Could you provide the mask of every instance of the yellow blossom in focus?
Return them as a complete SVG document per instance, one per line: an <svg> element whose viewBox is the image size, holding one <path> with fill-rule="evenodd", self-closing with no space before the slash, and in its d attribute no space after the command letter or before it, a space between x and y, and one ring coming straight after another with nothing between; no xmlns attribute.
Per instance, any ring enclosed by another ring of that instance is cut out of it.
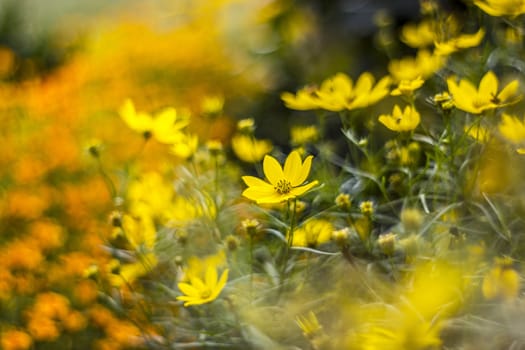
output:
<svg viewBox="0 0 525 350"><path fill-rule="evenodd" d="M321 219L312 219L307 221L302 225L296 228L293 233L293 237L292 246L309 247L315 247L331 240L331 236L334 229L333 225L327 220Z"/></svg>
<svg viewBox="0 0 525 350"><path fill-rule="evenodd" d="M501 16L506 16L515 17L525 13L525 0L474 0L473 3L489 15L498 17Z"/></svg>
<svg viewBox="0 0 525 350"><path fill-rule="evenodd" d="M446 80L450 94L453 96L455 107L468 113L479 114L487 110L493 109L514 103L519 100L518 93L519 84L518 80L514 80L505 86L502 90L498 92L498 79L492 71L488 71L482 78L477 89L470 81L464 79L460 80L459 85L454 77L450 77Z"/></svg>
<svg viewBox="0 0 525 350"><path fill-rule="evenodd" d="M414 91L418 89L424 84L424 80L419 77L415 78L417 79L411 80L404 80L400 81L398 85L391 93L392 96L406 95L408 96L412 95Z"/></svg>
<svg viewBox="0 0 525 350"><path fill-rule="evenodd" d="M136 112L133 102L129 99L127 99L119 110L120 115L129 128L137 132L142 133L145 139L153 137L159 142L167 144L176 143L180 136L179 134L181 130L189 124L188 118L177 116L177 111L173 108L165 108L153 117L145 112Z"/></svg>
<svg viewBox="0 0 525 350"><path fill-rule="evenodd" d="M465 48L469 48L478 46L483 38L484 38L485 32L483 28L480 28L476 33L472 34L462 34L458 36L448 40L444 41L436 41L435 46L436 48L434 52L436 54L445 56Z"/></svg>
<svg viewBox="0 0 525 350"><path fill-rule="evenodd" d="M401 32L401 40L406 44L411 47L416 48L420 48L430 46L433 44L436 36L434 27L435 28L436 24L434 21L426 20L418 24L414 24L412 23L404 25Z"/></svg>
<svg viewBox="0 0 525 350"><path fill-rule="evenodd" d="M520 287L520 277L517 271L514 269L512 260L508 258L496 258L494 266L486 274L483 279L482 288L483 297L490 300L500 298L507 301L514 300L518 295Z"/></svg>
<svg viewBox="0 0 525 350"><path fill-rule="evenodd" d="M2 331L0 344L2 349L7 350L25 350L29 349L32 345L32 340L30 336L26 332L18 330L11 329L3 332Z"/></svg>
<svg viewBox="0 0 525 350"><path fill-rule="evenodd" d="M271 141L267 140L258 140L251 136L238 134L232 137L231 144L233 150L237 157L243 161L249 163L253 163L261 161L265 155L271 151L273 147Z"/></svg>
<svg viewBox="0 0 525 350"><path fill-rule="evenodd" d="M278 203L295 198L303 194L318 184L317 180L304 184L309 174L312 162L313 156L307 156L303 163L300 154L296 151L292 151L287 158L283 168L276 159L268 155L265 156L263 162L263 169L268 182L252 176L243 176L242 179L248 187L243 191L242 195L247 198L255 201L260 204L265 203L269 204L274 203Z"/></svg>
<svg viewBox="0 0 525 350"><path fill-rule="evenodd" d="M177 284L180 290L184 295L177 297L177 300L184 301L184 306L186 307L194 305L199 305L212 302L217 298L226 284L229 270L226 268L218 278L217 266L213 264L208 264L203 276L191 273L187 276L188 282L181 282Z"/></svg>
<svg viewBox="0 0 525 350"><path fill-rule="evenodd" d="M418 126L420 122L420 116L417 110L410 106L406 106L403 112L398 105L395 105L392 114L388 115L380 115L378 119L385 126L390 130L400 132L413 130Z"/></svg>
<svg viewBox="0 0 525 350"><path fill-rule="evenodd" d="M428 50L419 50L416 57L407 57L397 60L391 60L387 68L396 81L408 80L409 81L415 80L419 77L424 80L427 79L444 66L445 62L445 57L430 53Z"/></svg>
<svg viewBox="0 0 525 350"><path fill-rule="evenodd" d="M291 109L301 110L322 109L332 111L352 110L366 107L376 103L387 95L389 91L388 89L391 81L390 77L385 77L379 80L376 85L375 79L371 73L365 72L356 80L355 85L350 77L343 73L338 73L334 76L323 81L320 87L316 89L309 87L299 90L296 95L286 92L281 95L281 97L287 107Z"/></svg>
<svg viewBox="0 0 525 350"><path fill-rule="evenodd" d="M498 126L498 130L504 138L512 143L517 145L525 143L525 121L519 119L515 116L503 113L501 118L502 119Z"/></svg>

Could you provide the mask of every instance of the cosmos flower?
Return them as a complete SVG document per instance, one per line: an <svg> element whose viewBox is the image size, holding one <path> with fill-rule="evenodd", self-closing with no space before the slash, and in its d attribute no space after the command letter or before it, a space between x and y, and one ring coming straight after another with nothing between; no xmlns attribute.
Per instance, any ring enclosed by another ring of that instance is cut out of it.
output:
<svg viewBox="0 0 525 350"><path fill-rule="evenodd" d="M316 185L319 181L314 181L304 184L309 174L313 157L310 155L302 163L301 157L297 151L292 151L287 158L283 168L276 159L268 155L266 155L263 161L263 167L264 173L268 181L267 182L256 177L250 176L243 176L242 179L248 187L242 194L246 198L253 200L260 204L263 203L279 203L300 196Z"/></svg>
<svg viewBox="0 0 525 350"><path fill-rule="evenodd" d="M403 112L398 105L395 105L392 114L388 115L383 115L379 116L379 121L390 130L399 132L406 131L410 131L416 128L420 121L420 116L416 109L410 106L406 106Z"/></svg>

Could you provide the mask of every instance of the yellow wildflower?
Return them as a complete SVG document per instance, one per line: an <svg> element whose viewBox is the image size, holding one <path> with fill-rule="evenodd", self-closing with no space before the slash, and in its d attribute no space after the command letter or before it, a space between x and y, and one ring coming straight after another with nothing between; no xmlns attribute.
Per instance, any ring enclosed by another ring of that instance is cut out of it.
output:
<svg viewBox="0 0 525 350"><path fill-rule="evenodd" d="M420 116L417 110L410 106L406 106L403 112L398 105L395 105L393 111L391 115L379 115L379 121L389 129L396 132L409 131L413 130L420 124Z"/></svg>
<svg viewBox="0 0 525 350"><path fill-rule="evenodd" d="M525 13L525 0L474 0L474 5L478 6L482 10L488 14L492 16L507 16L514 17Z"/></svg>
<svg viewBox="0 0 525 350"><path fill-rule="evenodd" d="M500 258L495 260L495 266L491 268L483 278L482 289L483 296L487 299L495 299L499 298L510 301L516 298L518 294L520 286L519 275L517 271L513 267L512 259L507 258Z"/></svg>
<svg viewBox="0 0 525 350"><path fill-rule="evenodd" d="M119 110L119 114L126 124L133 130L142 133L145 139L148 139L153 136L158 141L162 143L169 144L176 142L180 136L180 130L189 124L188 118L177 116L177 111L173 108L165 108L153 117L145 112L136 112L133 102L129 99L127 99Z"/></svg>
<svg viewBox="0 0 525 350"><path fill-rule="evenodd" d="M253 163L261 161L264 156L271 151L273 147L271 141L267 140L256 140L253 136L238 134L233 136L231 142L232 149L238 158L243 161L249 163Z"/></svg>
<svg viewBox="0 0 525 350"><path fill-rule="evenodd" d="M517 102L519 97L517 96L519 85L518 80L514 80L505 86L502 90L498 92L498 79L492 71L488 71L482 78L477 89L470 81L463 79L457 84L455 77L448 77L447 82L448 88L450 93L453 97L456 108L474 114L479 114L487 110L493 109Z"/></svg>
<svg viewBox="0 0 525 350"><path fill-rule="evenodd" d="M209 97L205 97L201 104L201 109L203 114L207 116L215 116L221 113L223 109L224 105L224 98L220 96L207 96Z"/></svg>
<svg viewBox="0 0 525 350"><path fill-rule="evenodd" d="M504 138L509 141L515 144L521 144L525 142L525 121L519 119L515 116L504 113L502 115L502 119L498 126L499 131Z"/></svg>
<svg viewBox="0 0 525 350"><path fill-rule="evenodd" d="M296 322L299 327L307 338L312 338L318 334L322 330L322 326L320 325L318 320L315 314L311 311L306 315L296 316Z"/></svg>
<svg viewBox="0 0 525 350"><path fill-rule="evenodd" d="M419 50L416 57L406 57L399 60L393 60L389 63L388 68L389 71L396 81L409 80L414 80L420 77L424 80L428 78L441 68L442 68L445 63L445 58L436 54L432 54L427 50Z"/></svg>
<svg viewBox="0 0 525 350"><path fill-rule="evenodd" d="M433 21L425 20L418 24L414 24L412 23L404 25L401 31L401 40L406 44L411 47L416 48L431 46L434 42L436 34L434 29L436 25Z"/></svg>
<svg viewBox="0 0 525 350"><path fill-rule="evenodd" d="M184 306L186 307L194 305L199 305L212 302L217 298L226 284L228 276L228 269L224 270L219 279L216 265L210 264L206 268L204 279L200 276L192 274L188 275L189 283L182 282L178 283L178 287L184 295L177 297L177 300L184 301Z"/></svg>
<svg viewBox="0 0 525 350"><path fill-rule="evenodd" d="M467 135L480 142L484 143L488 141L490 137L490 133L488 129L482 126L474 125L472 126L465 126L465 131Z"/></svg>
<svg viewBox="0 0 525 350"><path fill-rule="evenodd" d="M307 221L301 226L297 228L294 232L293 237L292 246L311 247L315 247L326 242L330 241L332 233L334 229L333 225L327 220L321 219L312 219Z"/></svg>
<svg viewBox="0 0 525 350"><path fill-rule="evenodd" d="M293 126L290 131L291 135L291 143L294 145L303 145L308 143L317 141L319 135L319 131L317 127L313 125L308 126Z"/></svg>
<svg viewBox="0 0 525 350"><path fill-rule="evenodd" d="M414 91L418 89L424 84L424 80L419 77L415 78L417 79L409 80L401 80L398 85L391 93L392 96L407 95L407 96L412 95L413 91Z"/></svg>
<svg viewBox="0 0 525 350"><path fill-rule="evenodd" d="M178 139L172 144L170 149L171 153L181 158L186 159L190 158L197 151L198 145L198 136L194 134L180 133Z"/></svg>
<svg viewBox="0 0 525 350"><path fill-rule="evenodd" d="M463 34L453 38L446 41L437 41L434 43L436 48L434 53L438 55L443 55L445 56L462 49L478 46L483 38L485 34L484 28L480 28L476 33L472 34Z"/></svg>
<svg viewBox="0 0 525 350"><path fill-rule="evenodd" d="M10 329L12 330L7 330L2 333L1 338L1 343L2 349L7 350L25 350L31 348L32 344L32 340L30 336L26 332L18 330Z"/></svg>
<svg viewBox="0 0 525 350"><path fill-rule="evenodd" d="M248 187L242 194L246 198L254 200L258 203L279 203L299 196L317 185L318 181L314 181L307 184L304 184L309 174L313 157L310 155L302 163L301 157L297 151L292 151L287 158L283 168L276 159L268 155L266 155L263 161L263 169L268 182L252 176L243 176L242 179Z"/></svg>
<svg viewBox="0 0 525 350"><path fill-rule="evenodd" d="M385 97L388 93L388 88L391 81L390 77L384 77L375 84L375 79L371 73L365 72L359 77L354 85L353 80L343 73L338 73L334 76L323 81L319 89L308 87L299 90L296 95L286 92L281 95L281 97L287 107L291 109L301 110L322 109L333 111L351 110L366 107L375 103Z"/></svg>
<svg viewBox="0 0 525 350"><path fill-rule="evenodd" d="M253 118L244 118L246 119L242 119L237 122L237 129L240 133L251 134L254 132L255 128L255 123Z"/></svg>

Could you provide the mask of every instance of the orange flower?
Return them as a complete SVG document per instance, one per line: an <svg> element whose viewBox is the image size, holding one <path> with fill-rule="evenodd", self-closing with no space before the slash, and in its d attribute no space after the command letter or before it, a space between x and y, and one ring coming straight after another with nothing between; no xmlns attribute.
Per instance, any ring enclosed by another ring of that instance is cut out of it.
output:
<svg viewBox="0 0 525 350"><path fill-rule="evenodd" d="M3 332L1 336L1 343L2 349L7 350L22 350L29 349L32 344L32 340L30 336L26 332L17 330L8 330Z"/></svg>

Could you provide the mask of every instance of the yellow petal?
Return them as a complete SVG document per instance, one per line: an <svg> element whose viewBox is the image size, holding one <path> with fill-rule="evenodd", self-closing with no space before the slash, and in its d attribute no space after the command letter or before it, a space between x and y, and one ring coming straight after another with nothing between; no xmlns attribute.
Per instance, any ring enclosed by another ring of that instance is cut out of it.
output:
<svg viewBox="0 0 525 350"><path fill-rule="evenodd" d="M194 297L199 295L199 290L198 290L194 287L191 285L187 283L181 282L182 283L178 283L179 290L187 296L192 296Z"/></svg>
<svg viewBox="0 0 525 350"><path fill-rule="evenodd" d="M303 194L318 184L318 181L316 180L314 181L312 181L312 182L302 186L296 187L291 190L290 195L292 195L292 198L296 196L299 196Z"/></svg>
<svg viewBox="0 0 525 350"><path fill-rule="evenodd" d="M279 180L283 179L284 176L282 168L278 161L274 158L271 156L267 155L264 157L263 164L263 170L265 175L269 181L272 185L276 185Z"/></svg>
<svg viewBox="0 0 525 350"><path fill-rule="evenodd" d="M217 283L217 277L218 279L216 267L212 265L209 265L206 270L205 277L205 283L207 287L213 290L215 287Z"/></svg>
<svg viewBox="0 0 525 350"><path fill-rule="evenodd" d="M498 88L498 80L496 76L492 71L488 71L482 78L479 85L479 95L484 98L488 98L491 99L491 98L496 96Z"/></svg>
<svg viewBox="0 0 525 350"><path fill-rule="evenodd" d="M516 96L519 87L519 83L518 80L513 80L513 81L506 85L498 95L498 97L502 103L503 103Z"/></svg>
<svg viewBox="0 0 525 350"><path fill-rule="evenodd" d="M300 154L296 151L292 151L288 156L285 162L284 167L284 178L291 182L292 186L296 186L302 183L296 183L295 180L300 175L301 167L301 158Z"/></svg>

